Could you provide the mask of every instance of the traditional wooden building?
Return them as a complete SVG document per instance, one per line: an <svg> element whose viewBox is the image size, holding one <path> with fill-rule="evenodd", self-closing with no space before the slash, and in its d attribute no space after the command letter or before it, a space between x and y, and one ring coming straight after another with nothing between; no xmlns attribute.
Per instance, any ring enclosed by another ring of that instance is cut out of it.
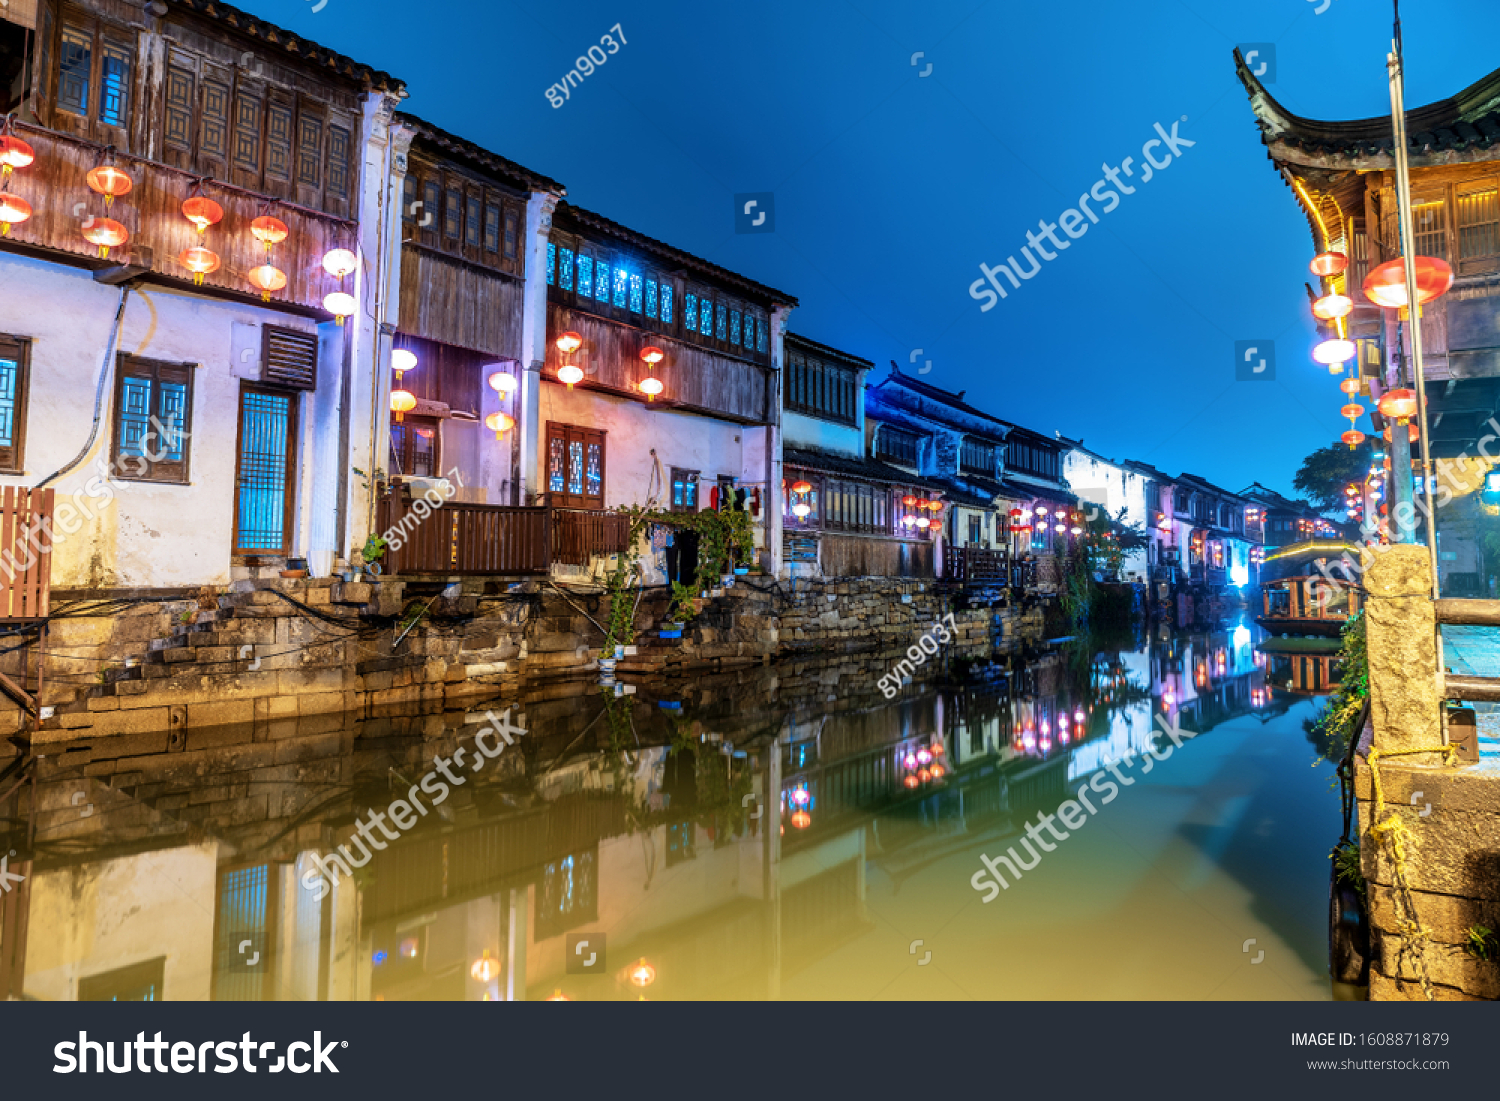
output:
<svg viewBox="0 0 1500 1101"><path fill-rule="evenodd" d="M1415 254L1447 262L1455 276L1451 291L1423 307L1422 330L1426 385L1428 438L1445 494L1438 495L1439 575L1445 593L1472 596L1487 591L1479 530L1487 510L1478 497L1497 450L1492 420L1500 410L1500 181L1500 69L1445 99L1406 110ZM1270 162L1291 189L1306 218L1314 252L1340 252L1348 256L1348 271L1325 280L1318 293L1343 293L1355 301L1345 334L1358 344L1357 374L1362 396L1372 400L1411 377L1412 349L1402 344L1410 335L1395 309L1380 310L1361 290L1373 269L1400 256L1393 128L1389 112L1356 120L1321 120L1295 115L1275 99L1235 53L1237 73L1248 94ZM1372 408L1374 424L1389 438L1390 428Z"/></svg>
<svg viewBox="0 0 1500 1101"><path fill-rule="evenodd" d="M54 488L57 502L49 543L54 587L83 590L156 590L227 583L237 570L303 556L322 575L364 541L373 506L366 483L353 470L380 466L376 441L385 416L372 416L372 386L381 354L384 212L391 167L389 116L404 92L400 81L224 4L202 0L160 0L144 5L98 0L31 0L5 8L0 19L0 66L7 72L6 233L0 248L0 485Z"/></svg>
<svg viewBox="0 0 1500 1101"><path fill-rule="evenodd" d="M939 495L911 471L867 455L865 444L867 434L866 379L873 363L792 333L786 335L782 421L784 569L790 576L934 576L932 516L924 529L903 521L916 511L902 502Z"/></svg>
<svg viewBox="0 0 1500 1101"><path fill-rule="evenodd" d="M1101 515L1110 520L1149 530L1152 520L1147 497L1154 498L1157 481L1152 475L1132 464L1111 460L1089 449L1080 441L1062 441L1071 445L1063 456L1063 472L1068 485L1079 496L1079 506L1089 520ZM1152 561L1151 543L1144 547L1127 553L1121 568L1121 580L1144 581L1149 579Z"/></svg>
<svg viewBox="0 0 1500 1101"><path fill-rule="evenodd" d="M1254 507L1242 497L1195 475L1184 473L1175 478L1173 501L1176 519L1187 527L1187 534L1182 561L1188 583L1212 591L1230 587L1243 588L1251 583L1251 539L1246 530L1246 510Z"/></svg>
<svg viewBox="0 0 1500 1101"><path fill-rule="evenodd" d="M761 568L775 572L781 549L779 391L786 315L797 303L792 297L565 201L556 207L542 263L546 284L546 342L534 415L537 432L532 446L523 431L522 488L550 506L596 511L637 504L691 512L712 506L749 510ZM695 548L678 546L679 554L655 556L656 578L690 579L695 565Z"/></svg>

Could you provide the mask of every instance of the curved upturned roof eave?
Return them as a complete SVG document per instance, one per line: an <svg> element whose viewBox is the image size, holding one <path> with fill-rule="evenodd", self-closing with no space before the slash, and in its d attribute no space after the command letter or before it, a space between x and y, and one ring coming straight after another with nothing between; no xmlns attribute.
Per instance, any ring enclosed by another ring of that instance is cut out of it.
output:
<svg viewBox="0 0 1500 1101"><path fill-rule="evenodd" d="M1393 168L1393 139L1390 115L1351 120L1319 120L1304 118L1286 109L1251 72L1238 48L1234 50L1236 74L1247 92L1270 157L1275 162L1329 170L1377 170ZM1500 69L1494 70L1452 97L1406 111L1410 162L1422 166L1500 159Z"/></svg>

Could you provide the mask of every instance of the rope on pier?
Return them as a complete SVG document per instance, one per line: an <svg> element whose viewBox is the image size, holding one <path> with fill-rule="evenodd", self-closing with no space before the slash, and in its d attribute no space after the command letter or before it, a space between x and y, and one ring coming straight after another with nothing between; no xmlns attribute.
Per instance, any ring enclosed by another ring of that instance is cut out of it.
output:
<svg viewBox="0 0 1500 1101"><path fill-rule="evenodd" d="M1457 760L1457 748L1452 745L1440 745L1433 747L1383 751L1372 747L1367 756L1375 798L1375 807L1369 832L1377 841L1389 849L1395 873L1398 902L1398 926L1403 944L1397 959L1397 976L1399 980L1403 960L1414 959L1426 1000L1432 1002L1435 998L1425 958L1425 944L1431 937L1420 921L1406 874L1405 843L1412 835L1404 820L1393 810L1387 814L1378 762L1381 758L1429 753L1443 753L1447 767L1453 767Z"/></svg>

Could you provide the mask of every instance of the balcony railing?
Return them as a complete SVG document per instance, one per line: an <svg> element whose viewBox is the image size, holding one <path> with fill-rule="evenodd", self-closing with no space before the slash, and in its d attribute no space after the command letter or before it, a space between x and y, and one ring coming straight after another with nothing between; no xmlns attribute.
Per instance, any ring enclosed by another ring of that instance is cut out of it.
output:
<svg viewBox="0 0 1500 1101"><path fill-rule="evenodd" d="M496 575L546 574L553 564L587 565L591 556L624 552L629 534L629 517L613 512L532 506L523 507L446 502L423 514L409 498L397 491L380 500L377 515L378 530L388 535L399 531L400 549L388 548L381 567L389 574Z"/></svg>
<svg viewBox="0 0 1500 1101"><path fill-rule="evenodd" d="M950 547L945 547L944 570L944 580L968 586L1004 586L1010 584L1010 557L1007 551L974 547Z"/></svg>

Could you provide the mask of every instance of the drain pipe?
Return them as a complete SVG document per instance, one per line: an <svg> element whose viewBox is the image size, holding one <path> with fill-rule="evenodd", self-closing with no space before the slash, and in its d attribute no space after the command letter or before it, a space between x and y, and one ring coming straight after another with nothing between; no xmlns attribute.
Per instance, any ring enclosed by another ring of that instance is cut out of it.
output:
<svg viewBox="0 0 1500 1101"><path fill-rule="evenodd" d="M39 489L75 468L84 460L96 441L102 416L102 406L106 381L110 376L114 353L130 288L122 285L120 299L96 385L96 392L93 419L88 438L77 456L52 474L38 482L34 489Z"/></svg>

